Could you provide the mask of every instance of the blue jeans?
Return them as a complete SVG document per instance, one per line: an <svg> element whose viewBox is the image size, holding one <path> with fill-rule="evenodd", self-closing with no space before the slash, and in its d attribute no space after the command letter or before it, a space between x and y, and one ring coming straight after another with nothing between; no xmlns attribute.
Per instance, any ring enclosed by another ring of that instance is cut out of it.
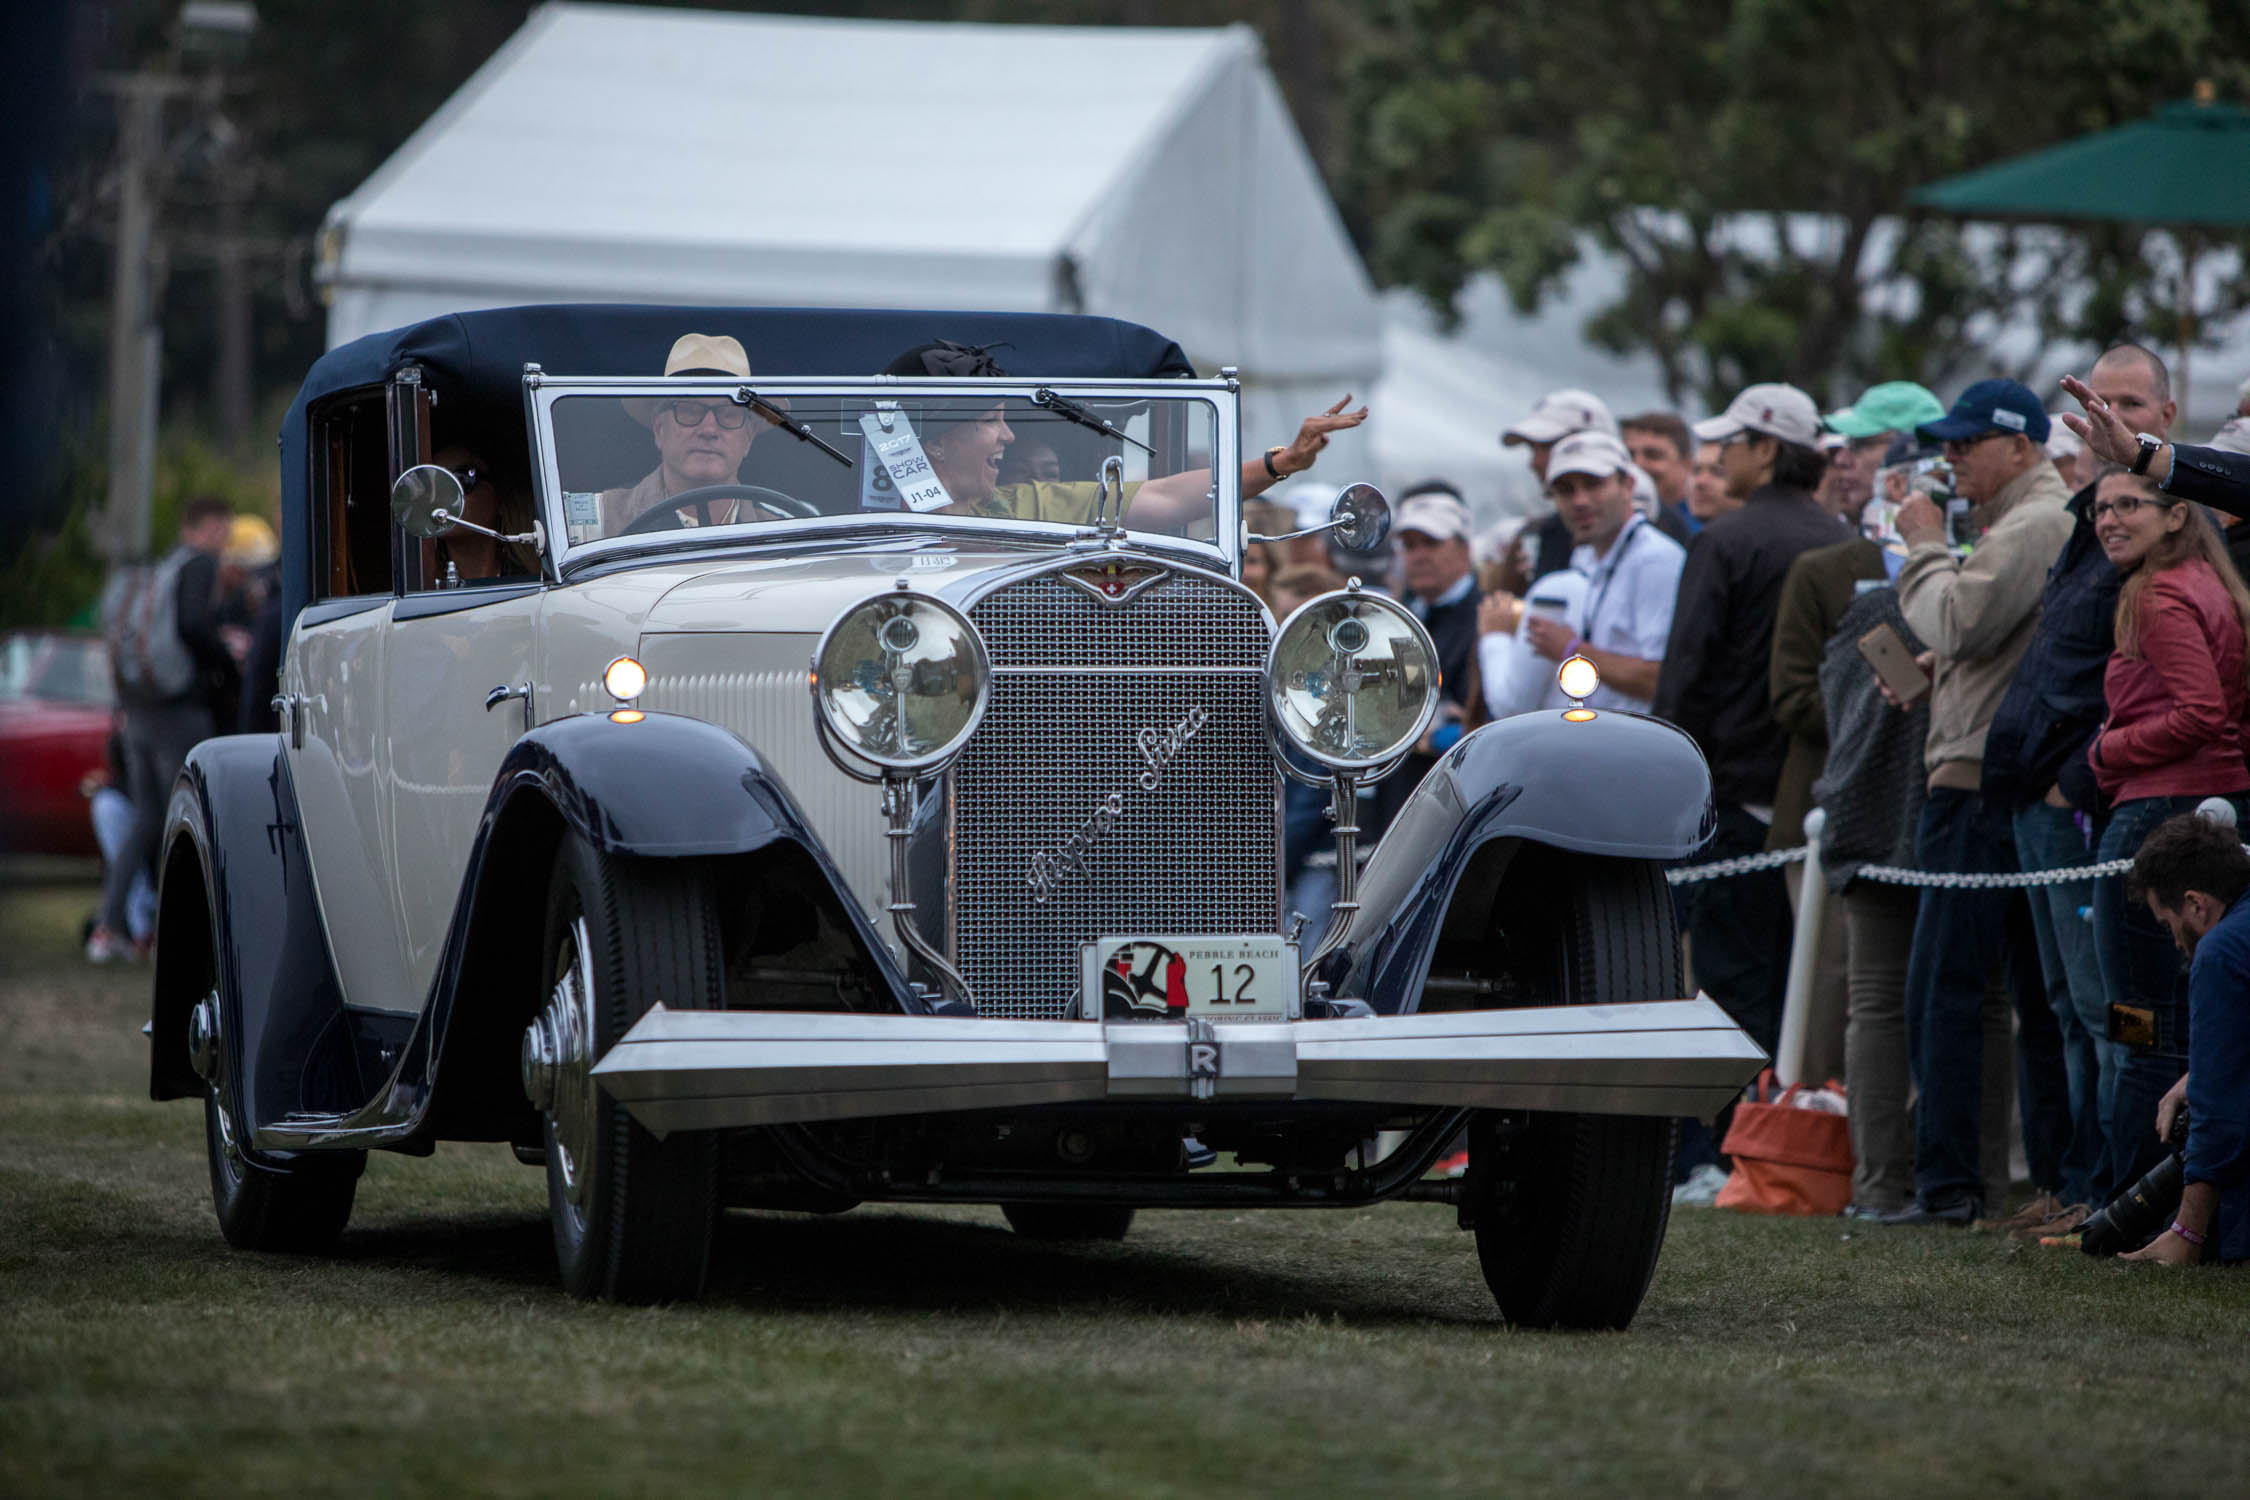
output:
<svg viewBox="0 0 2250 1500"><path fill-rule="evenodd" d="M2045 993L2061 1031L2071 1128L2062 1158L2060 1195L2065 1203L2102 1205L2114 1192L2107 1148L2106 1124L2114 1098L2119 1058L2108 1038L2107 1011L2092 928L2085 914L2093 901L2093 881L2075 881L2027 889ZM2019 866L2026 871L2072 867L2093 862L2087 839L2075 824L2072 810L2041 803L2018 808L2011 819Z"/></svg>
<svg viewBox="0 0 2250 1500"><path fill-rule="evenodd" d="M2097 880L2093 904L2097 954L2108 1003L2149 1011L2154 1017L2154 1041L2147 1045L2118 1044L2118 1076L2107 1125L2115 1190L2131 1186L2165 1155L2166 1148L2155 1132L2156 1108L2163 1094L2187 1071L2188 1010L2185 988L2185 963L2170 935L2141 902L2128 902L2122 876ZM2128 800L2114 805L2100 836L2098 855L2101 861L2132 857L2150 832L2170 817L2196 809L2203 797L2179 796Z"/></svg>
<svg viewBox="0 0 2250 1500"><path fill-rule="evenodd" d="M1934 1210L1982 1200L1986 1189L1980 1154L1986 1007L2008 1005L2005 976L2010 889L1930 889L1922 892L1907 969L1906 1016L1910 1065L1916 1088L1916 1196L1923 1208ZM1931 789L1917 825L1916 860L1925 871L1962 873L2011 873L2017 867L2009 811L1973 792L1943 787Z"/></svg>

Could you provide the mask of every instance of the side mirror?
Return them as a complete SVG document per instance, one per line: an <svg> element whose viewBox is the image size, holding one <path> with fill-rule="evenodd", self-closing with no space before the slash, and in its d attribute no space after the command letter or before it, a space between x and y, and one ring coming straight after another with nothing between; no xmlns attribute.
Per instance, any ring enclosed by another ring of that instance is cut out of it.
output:
<svg viewBox="0 0 2250 1500"><path fill-rule="evenodd" d="M1385 497L1376 486L1363 482L1349 485L1338 495L1331 512L1330 526L1334 529L1336 543L1346 550L1357 553L1370 553L1381 547L1391 528L1391 513Z"/></svg>
<svg viewBox="0 0 2250 1500"><path fill-rule="evenodd" d="M445 535L459 522L465 503L465 493L458 477L443 466L423 464L408 469L397 477L390 495L393 522L415 538L429 539Z"/></svg>

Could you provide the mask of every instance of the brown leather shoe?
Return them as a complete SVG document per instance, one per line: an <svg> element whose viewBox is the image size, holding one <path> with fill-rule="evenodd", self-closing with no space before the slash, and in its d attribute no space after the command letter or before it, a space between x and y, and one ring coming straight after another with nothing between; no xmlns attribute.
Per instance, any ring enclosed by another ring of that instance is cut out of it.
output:
<svg viewBox="0 0 2250 1500"><path fill-rule="evenodd" d="M2062 1206L2055 1215L2043 1223L2011 1230L2011 1237L2019 1239L2043 1240L2054 1239L2073 1234L2092 1213L2090 1206L2082 1204Z"/></svg>
<svg viewBox="0 0 2250 1500"><path fill-rule="evenodd" d="M2037 1229L2062 1212L2065 1207L2054 1194L2041 1191L2014 1213L2003 1218L1980 1219L1973 1227L1979 1231L2007 1233L2013 1235L2028 1229Z"/></svg>

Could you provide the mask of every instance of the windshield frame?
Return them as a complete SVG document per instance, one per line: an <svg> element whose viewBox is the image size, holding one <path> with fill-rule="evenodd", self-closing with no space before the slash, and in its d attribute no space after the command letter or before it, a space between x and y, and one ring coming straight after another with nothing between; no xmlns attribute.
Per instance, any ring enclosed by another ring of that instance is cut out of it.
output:
<svg viewBox="0 0 2250 1500"><path fill-rule="evenodd" d="M897 399L923 394L955 401L984 392L1029 403L1039 388L1089 400L1132 398L1205 401L1212 406L1217 529L1213 540L1127 528L1121 534L1140 547L1184 552L1208 566L1215 557L1230 575L1240 569L1242 513L1238 383L1229 379L961 378L857 377L591 377L551 375L527 364L524 383L535 504L558 577L599 563L675 552L795 544L825 536L851 541L901 529L935 535L981 535L1045 541L1059 548L1097 535L1091 528L1061 523L905 512L864 512L602 538L572 546L563 522L562 486L554 427L556 403L569 397L637 395L694 397L729 396L746 385L764 397L869 396ZM787 432L775 431L768 441L796 442Z"/></svg>

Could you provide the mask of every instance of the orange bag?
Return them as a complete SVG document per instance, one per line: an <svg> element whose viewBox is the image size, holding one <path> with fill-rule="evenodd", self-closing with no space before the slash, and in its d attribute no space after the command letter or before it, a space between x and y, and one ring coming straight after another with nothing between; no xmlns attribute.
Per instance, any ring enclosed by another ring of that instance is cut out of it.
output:
<svg viewBox="0 0 2250 1500"><path fill-rule="evenodd" d="M1847 1116L1800 1104L1795 1097L1806 1090L1795 1086L1776 1095L1774 1074L1763 1070L1751 1097L1737 1104L1721 1150L1733 1160L1733 1170L1716 1200L1716 1206L1770 1214L1835 1216L1851 1202L1853 1160ZM1831 1081L1827 1086L1841 1094L1843 1085Z"/></svg>

